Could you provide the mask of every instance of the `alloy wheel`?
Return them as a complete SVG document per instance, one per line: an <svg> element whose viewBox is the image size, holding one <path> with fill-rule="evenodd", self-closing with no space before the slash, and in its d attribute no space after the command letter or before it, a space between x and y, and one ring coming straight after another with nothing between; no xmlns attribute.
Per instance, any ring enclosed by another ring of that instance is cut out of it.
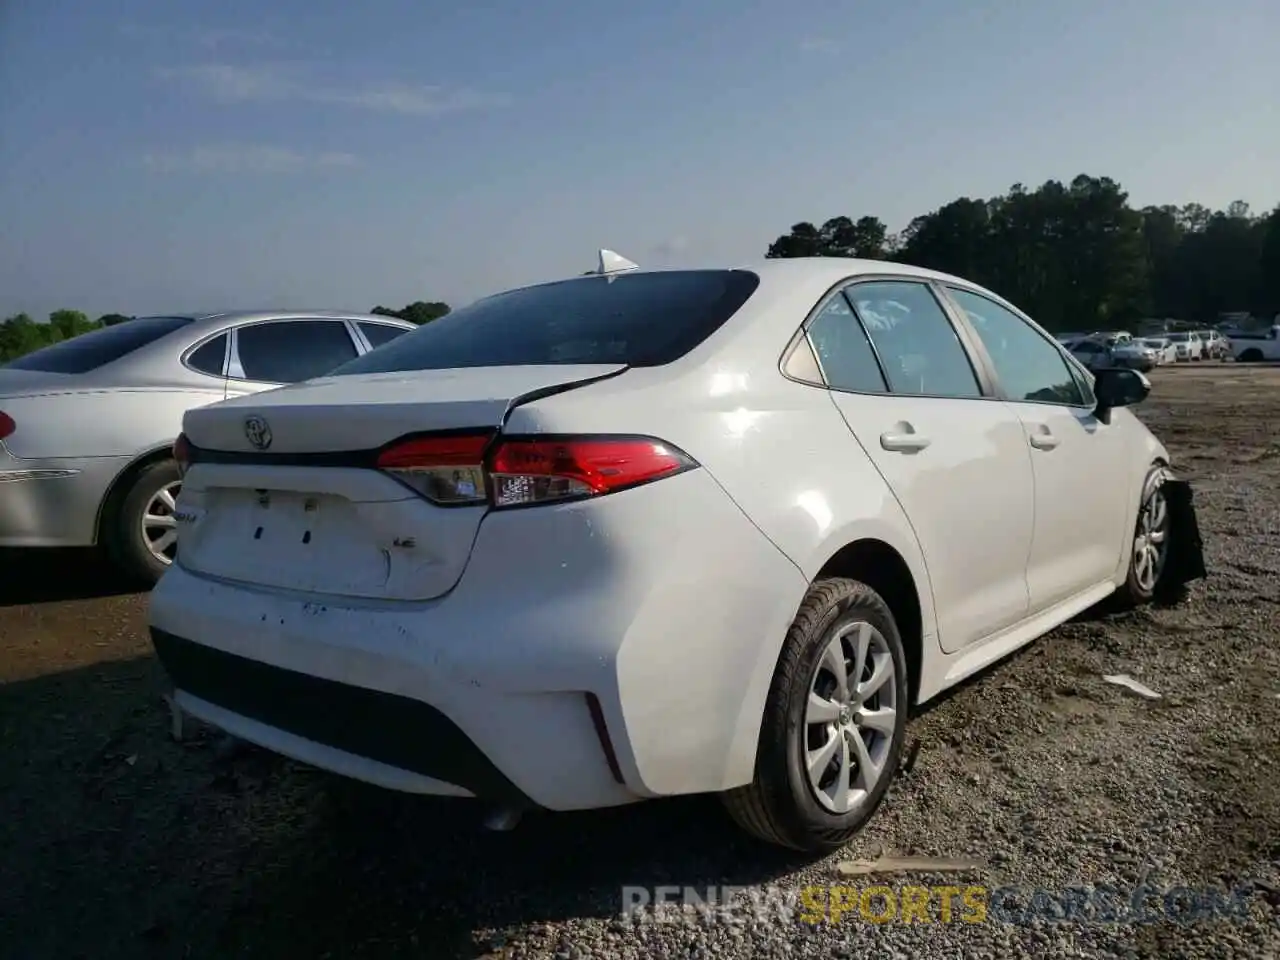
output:
<svg viewBox="0 0 1280 960"><path fill-rule="evenodd" d="M173 562L177 544L177 524L175 513L177 496L181 486L181 482L173 482L161 488L148 504L143 513L141 524L143 540L151 554L162 563L167 565Z"/></svg>
<svg viewBox="0 0 1280 960"><path fill-rule="evenodd" d="M1169 531L1169 514L1166 500L1161 487L1157 485L1151 492L1139 513L1133 547L1133 572L1138 585L1145 593L1153 593L1160 578L1167 558Z"/></svg>
<svg viewBox="0 0 1280 960"><path fill-rule="evenodd" d="M801 737L803 761L812 793L825 810L836 815L846 815L867 800L882 775L891 751L897 723L895 664L887 641L872 625L862 620L843 625L832 634L811 678Z"/></svg>

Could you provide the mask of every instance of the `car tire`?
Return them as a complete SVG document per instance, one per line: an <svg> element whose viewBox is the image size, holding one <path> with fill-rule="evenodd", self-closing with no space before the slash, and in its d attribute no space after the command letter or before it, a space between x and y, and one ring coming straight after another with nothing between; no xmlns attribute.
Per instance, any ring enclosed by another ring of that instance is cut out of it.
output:
<svg viewBox="0 0 1280 960"><path fill-rule="evenodd" d="M1241 362L1259 362L1263 359L1261 351L1255 348L1250 348L1242 352L1237 359Z"/></svg>
<svg viewBox="0 0 1280 960"><path fill-rule="evenodd" d="M907 660L897 626L887 603L867 585L850 579L832 578L816 581L810 588L786 636L766 702L752 783L721 795L731 817L749 833L766 842L812 854L826 853L844 846L876 811L895 775L901 753L908 710ZM843 670L864 650L864 670L847 697L840 694L835 668L835 650L840 650ZM829 759L815 777L809 775L809 760L825 753ZM862 700L856 689L878 679L881 684ZM841 792L841 775L847 771L849 790ZM811 707L811 698L822 701L820 710ZM863 774L878 769L873 778Z"/></svg>
<svg viewBox="0 0 1280 960"><path fill-rule="evenodd" d="M1130 608L1144 605L1157 598L1164 599L1169 595L1165 574L1172 530L1169 510L1161 489L1165 481L1172 478L1169 469L1161 464L1153 464L1145 477L1133 528L1134 542L1131 551L1124 585L1116 592L1120 607Z"/></svg>
<svg viewBox="0 0 1280 960"><path fill-rule="evenodd" d="M172 507L161 502L166 491L174 497L181 480L176 461L166 459L147 465L134 476L118 507L108 519L105 544L108 555L125 576L141 585L152 586L171 564L160 560L144 530L144 517L149 516L172 516ZM151 528L152 532L172 530L176 536L176 526L167 525Z"/></svg>

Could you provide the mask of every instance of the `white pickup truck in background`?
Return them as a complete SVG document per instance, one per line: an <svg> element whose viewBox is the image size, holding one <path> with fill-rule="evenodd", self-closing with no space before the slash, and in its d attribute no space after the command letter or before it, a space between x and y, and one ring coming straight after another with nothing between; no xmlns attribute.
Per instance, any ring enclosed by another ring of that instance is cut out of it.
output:
<svg viewBox="0 0 1280 960"><path fill-rule="evenodd" d="M1233 332L1229 335L1232 356L1234 360L1241 362L1280 361L1280 322L1276 322L1269 329L1252 332Z"/></svg>

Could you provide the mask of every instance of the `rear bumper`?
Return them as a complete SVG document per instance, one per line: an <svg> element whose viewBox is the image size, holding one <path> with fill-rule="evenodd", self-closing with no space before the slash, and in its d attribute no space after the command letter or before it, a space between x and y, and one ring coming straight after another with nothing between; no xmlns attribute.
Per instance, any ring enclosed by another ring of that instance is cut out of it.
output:
<svg viewBox="0 0 1280 960"><path fill-rule="evenodd" d="M448 595L426 603L386 602L353 604L205 579L176 564L151 594L150 621L157 653L190 712L277 752L350 776L393 787L569 810L618 805L649 797L728 789L751 779L764 701L784 633L808 585L798 570L748 521L705 471L697 470L595 501L489 515L483 522L464 577Z"/></svg>
<svg viewBox="0 0 1280 960"><path fill-rule="evenodd" d="M77 547L95 543L98 512L104 496L112 481L128 460L116 457L33 460L14 458L0 445L0 547Z"/></svg>
<svg viewBox="0 0 1280 960"><path fill-rule="evenodd" d="M261 727L279 730L335 751L438 782L441 788L423 787L422 792L447 792L442 785L457 785L466 794L488 797L514 806L530 806L530 800L493 765L478 747L439 710L418 700L345 684L277 667L152 629L151 636L159 659L184 699L178 705L205 720L235 724L234 716L249 718ZM248 723L236 732L249 739L258 739Z"/></svg>

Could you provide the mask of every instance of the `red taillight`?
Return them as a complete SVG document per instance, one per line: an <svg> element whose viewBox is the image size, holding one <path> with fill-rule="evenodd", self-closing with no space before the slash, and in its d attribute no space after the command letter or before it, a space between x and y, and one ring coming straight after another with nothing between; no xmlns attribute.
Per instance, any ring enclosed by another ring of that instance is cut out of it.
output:
<svg viewBox="0 0 1280 960"><path fill-rule="evenodd" d="M16 429L15 420L0 410L0 441L13 434Z"/></svg>
<svg viewBox="0 0 1280 960"><path fill-rule="evenodd" d="M385 450L378 457L377 464L379 468L392 474L428 499L439 504L454 505L479 503L487 499L484 474L484 454L493 434L483 434L441 435L407 439Z"/></svg>
<svg viewBox="0 0 1280 960"><path fill-rule="evenodd" d="M677 473L694 465L686 454L653 438L608 437L604 438L514 439L502 441L490 458L488 469L492 482L493 504L498 507L523 505L605 494Z"/></svg>
<svg viewBox="0 0 1280 960"><path fill-rule="evenodd" d="M475 504L491 499L494 507L510 507L555 502L605 494L668 476L696 466L694 461L681 451L657 439L642 437L501 438L495 445L492 433L416 437L396 444L380 453L377 467L392 474L433 502L446 505Z"/></svg>
<svg viewBox="0 0 1280 960"><path fill-rule="evenodd" d="M172 455L177 464L180 475L184 475L188 468L191 460L191 454L189 442L184 433L180 434L173 444Z"/></svg>

